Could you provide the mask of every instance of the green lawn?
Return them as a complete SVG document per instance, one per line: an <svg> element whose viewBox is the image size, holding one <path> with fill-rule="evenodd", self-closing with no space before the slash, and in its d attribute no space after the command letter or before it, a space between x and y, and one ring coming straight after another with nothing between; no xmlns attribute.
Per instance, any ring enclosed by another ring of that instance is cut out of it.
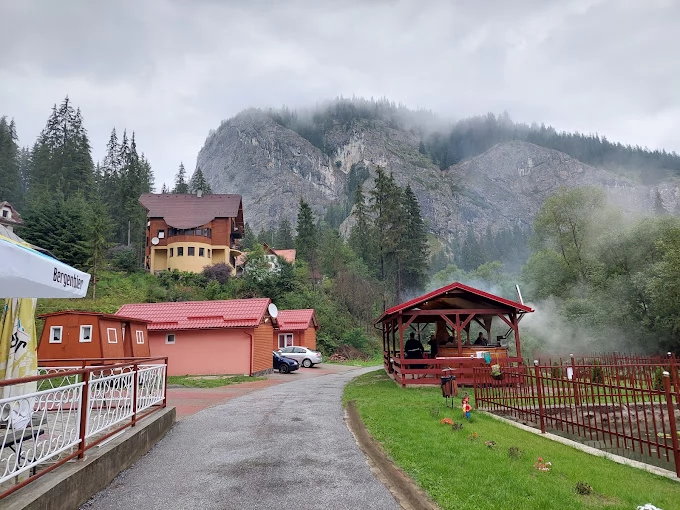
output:
<svg viewBox="0 0 680 510"><path fill-rule="evenodd" d="M665 510L680 509L680 483L579 451L498 421L473 410L470 422L463 420L459 397L455 409L446 408L439 388L400 388L381 370L358 377L345 388L344 401L354 400L363 421L372 435L379 441L398 466L406 471L443 509L554 509L567 510L601 508L614 509L634 509L639 505L651 503ZM592 495L578 495L575 489L577 482L585 482L594 488ZM549 472L541 472L533 467L539 456L553 464ZM444 416L463 423L463 430L452 430L452 426L439 423ZM515 446L524 453L519 459L510 458L508 450ZM495 446L491 448L486 445L486 441L495 441Z"/></svg>
<svg viewBox="0 0 680 510"><path fill-rule="evenodd" d="M235 376L168 376L168 385L176 385L195 388L211 388L220 387L233 384L263 380L266 378L262 377L254 377L239 375Z"/></svg>
<svg viewBox="0 0 680 510"><path fill-rule="evenodd" d="M383 366L383 356L382 352L368 360L357 359L353 359L341 362L337 361L330 361L327 359L324 360L324 363L345 365L354 366L366 367L373 366Z"/></svg>

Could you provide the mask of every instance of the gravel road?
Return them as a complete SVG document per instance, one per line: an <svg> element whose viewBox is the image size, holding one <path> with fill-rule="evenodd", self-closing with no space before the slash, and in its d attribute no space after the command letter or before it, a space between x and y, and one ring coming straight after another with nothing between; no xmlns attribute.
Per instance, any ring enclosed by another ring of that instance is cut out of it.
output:
<svg viewBox="0 0 680 510"><path fill-rule="evenodd" d="M400 509L390 492L371 473L365 458L345 424L341 398L343 388L348 381L360 374L375 369L358 369L343 373L298 380L259 390L197 413L182 420L145 456L81 508L86 509L240 509L290 508L301 509Z"/></svg>

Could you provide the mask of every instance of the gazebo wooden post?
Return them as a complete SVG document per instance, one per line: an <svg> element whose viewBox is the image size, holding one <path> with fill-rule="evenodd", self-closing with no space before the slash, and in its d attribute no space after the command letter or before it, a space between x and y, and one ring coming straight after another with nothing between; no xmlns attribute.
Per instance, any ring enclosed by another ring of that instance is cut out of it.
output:
<svg viewBox="0 0 680 510"><path fill-rule="evenodd" d="M518 316L515 312L512 315L512 320L516 346L516 357L521 359L520 341L520 337L518 323Z"/></svg>
<svg viewBox="0 0 680 510"><path fill-rule="evenodd" d="M461 325L460 316L461 315L457 314L455 316L456 320L455 324L456 338L458 346L458 355L462 357L462 332Z"/></svg>
<svg viewBox="0 0 680 510"><path fill-rule="evenodd" d="M406 386L405 379L405 372L404 374L405 368L403 363L404 361L404 345L403 324L401 311L398 316L398 324L400 347L400 357L401 373L400 375L402 388Z"/></svg>

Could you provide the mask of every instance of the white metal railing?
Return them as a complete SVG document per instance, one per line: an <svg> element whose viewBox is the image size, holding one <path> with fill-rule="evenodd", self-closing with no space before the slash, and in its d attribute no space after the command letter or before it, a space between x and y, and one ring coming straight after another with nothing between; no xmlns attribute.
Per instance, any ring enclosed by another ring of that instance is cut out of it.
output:
<svg viewBox="0 0 680 510"><path fill-rule="evenodd" d="M81 441L80 426L80 405L72 406L72 402L81 402L83 382L39 391L24 395L0 399L0 440L0 484L56 457L65 451L78 445Z"/></svg>
<svg viewBox="0 0 680 510"><path fill-rule="evenodd" d="M25 484L26 480L19 482L20 475L29 471L33 474L28 481L34 478L38 469L50 469L77 456L82 456L87 449L130 425L134 425L138 417L153 411L152 406L164 406L167 368L166 359L160 358L161 363L153 363L156 359L143 358L140 362L119 363L111 366L63 367L40 367L37 377L0 382L0 405L0 499Z"/></svg>

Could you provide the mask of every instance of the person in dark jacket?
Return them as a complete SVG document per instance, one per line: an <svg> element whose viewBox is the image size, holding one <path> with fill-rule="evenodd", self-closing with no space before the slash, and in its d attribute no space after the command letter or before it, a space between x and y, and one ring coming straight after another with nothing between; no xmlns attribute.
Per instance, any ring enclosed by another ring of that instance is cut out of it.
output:
<svg viewBox="0 0 680 510"><path fill-rule="evenodd" d="M428 344L430 347L430 359L435 359L438 353L438 340L436 339L434 334L430 336L430 341L429 339Z"/></svg>

